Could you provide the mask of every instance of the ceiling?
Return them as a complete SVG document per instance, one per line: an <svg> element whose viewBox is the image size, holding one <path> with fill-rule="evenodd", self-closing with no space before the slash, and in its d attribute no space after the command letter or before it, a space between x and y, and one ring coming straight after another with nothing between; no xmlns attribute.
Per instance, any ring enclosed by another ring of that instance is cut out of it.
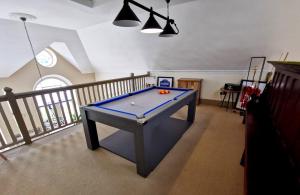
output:
<svg viewBox="0 0 300 195"><path fill-rule="evenodd" d="M180 34L173 38L160 38L155 35L146 35L139 32L139 28L122 28L111 25L113 20L121 8L124 0L95 0L93 9L70 0L1 0L0 5L0 77L7 77L17 70L32 58L22 24L18 21L9 20L9 12L23 12L35 15L39 18L33 23L29 23L29 29L31 33L36 51L40 51L50 45L83 72L128 72L154 70L193 70L197 71L206 70L246 70L251 56L266 56L270 59L278 60L282 52L290 52L289 60L299 60L300 56L299 39L300 25L300 0L253 0L249 1L233 0L172 0L171 15L175 19L180 29ZM164 0L136 0L147 6L151 5L160 13L166 13ZM148 14L139 9L132 6L135 12L144 23L147 19ZM163 27L165 22L158 20Z"/></svg>
<svg viewBox="0 0 300 195"><path fill-rule="evenodd" d="M70 29L79 29L83 28L104 22L111 21L113 20L117 13L121 8L123 4L123 0L94 0L94 7L92 8L85 6L70 0L1 0L0 5L0 18L6 19L10 19L9 14L12 12L23 12L31 14L36 16L38 18L33 23L56 27ZM148 7L153 6L154 10L166 7L166 2L163 0L136 0L140 3ZM181 4L187 2L194 0L173 0L171 5ZM133 8L137 14L143 10L137 9Z"/></svg>

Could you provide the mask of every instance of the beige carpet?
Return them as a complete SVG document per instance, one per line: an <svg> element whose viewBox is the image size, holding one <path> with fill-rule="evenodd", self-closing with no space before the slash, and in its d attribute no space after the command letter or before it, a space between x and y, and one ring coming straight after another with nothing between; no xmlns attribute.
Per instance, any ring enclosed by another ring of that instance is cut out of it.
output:
<svg viewBox="0 0 300 195"><path fill-rule="evenodd" d="M200 105L197 109L196 121L154 171L145 179L136 174L135 165L128 161L102 149L91 151L86 148L84 137L81 125L38 141L31 145L6 153L9 159L8 163L0 160L0 195L6 195L63 194L61 195L76 194L127 195L165 195L169 194L180 195L243 195L243 169L239 164L244 145L244 128L241 122L241 117L237 114L217 107ZM99 132L100 136L105 136L113 130L105 126L98 126L103 128ZM185 117L185 108L175 115L180 118Z"/></svg>

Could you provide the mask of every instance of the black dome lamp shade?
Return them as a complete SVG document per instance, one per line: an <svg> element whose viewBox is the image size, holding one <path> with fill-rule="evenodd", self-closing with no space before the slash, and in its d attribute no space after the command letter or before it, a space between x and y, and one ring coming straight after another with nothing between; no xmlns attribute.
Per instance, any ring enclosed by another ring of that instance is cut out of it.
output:
<svg viewBox="0 0 300 195"><path fill-rule="evenodd" d="M163 31L160 25L157 21L154 16L152 6L151 8L150 16L149 18L143 27L141 31L143 33L159 33Z"/></svg>
<svg viewBox="0 0 300 195"><path fill-rule="evenodd" d="M178 34L179 34L179 30L174 20L169 18L169 5L171 0L165 0L167 4L167 13L168 13L167 17L155 11L154 11L152 7L149 8L141 4L134 0L123 0L124 2L123 6L121 10L113 22L114 25L122 27L134 27L138 26L142 23L130 7L129 4L131 4L145 11L150 13L150 15L147 21L141 30L142 33L159 33L160 38L161 37L172 37ZM162 19L166 21L166 26L165 24L164 30L157 21L155 17L161 18Z"/></svg>
<svg viewBox="0 0 300 195"><path fill-rule="evenodd" d="M175 32L175 31L172 26L171 23L173 22L169 20L167 20L166 24L163 30L164 31L160 33L159 36L162 37L172 37L178 34L178 32ZM177 30L179 29L175 26L177 29Z"/></svg>
<svg viewBox="0 0 300 195"><path fill-rule="evenodd" d="M130 7L128 1L126 0L124 0L124 4L121 10L115 19L113 23L114 25L122 27L135 27L140 25L141 23L141 21L139 19Z"/></svg>

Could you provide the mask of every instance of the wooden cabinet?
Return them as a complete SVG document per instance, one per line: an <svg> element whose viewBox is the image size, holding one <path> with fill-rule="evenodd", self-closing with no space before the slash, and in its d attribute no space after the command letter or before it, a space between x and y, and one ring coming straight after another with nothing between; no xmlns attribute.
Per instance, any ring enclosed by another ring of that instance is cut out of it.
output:
<svg viewBox="0 0 300 195"><path fill-rule="evenodd" d="M201 89L202 79L188 78L181 78L179 79L178 80L178 88L187 88L197 90L197 104L200 104L201 93Z"/></svg>
<svg viewBox="0 0 300 195"><path fill-rule="evenodd" d="M251 98L252 100L247 103L246 126L246 133L245 152L243 156L245 168L245 195L269 194L276 195L300 195L300 133L300 122L299 118L300 112L300 99L298 94L300 94L300 62L276 61L267 61L275 67L275 73L272 81L258 98Z"/></svg>

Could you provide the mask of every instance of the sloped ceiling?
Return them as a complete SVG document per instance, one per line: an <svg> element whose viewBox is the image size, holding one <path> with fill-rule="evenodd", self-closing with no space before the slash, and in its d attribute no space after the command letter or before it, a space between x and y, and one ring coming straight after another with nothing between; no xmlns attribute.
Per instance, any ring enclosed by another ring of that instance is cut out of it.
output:
<svg viewBox="0 0 300 195"><path fill-rule="evenodd" d="M299 36L300 32L300 13L298 10L300 2L295 0L284 1L278 0L253 0L249 1L233 0L200 0L176 5L171 8L171 15L174 16L181 31L177 37L171 38L160 38L155 35L154 36L141 34L138 28L134 29L127 29L115 27L109 22L79 30L80 36L95 69L100 72L112 70L117 71L126 71L126 69L174 70L247 70L249 63L250 56L266 56L270 59L274 60L278 60L282 52L290 52L289 60L300 60ZM147 18L147 15L140 16L144 22Z"/></svg>
<svg viewBox="0 0 300 195"><path fill-rule="evenodd" d="M38 17L34 24L29 24L34 38L34 45L38 51L54 42L63 42L67 44L68 49L82 71L111 72L158 70L246 70L251 56L266 56L270 59L277 60L283 52L290 52L289 60L300 60L300 54L299 43L300 25L300 0L253 0L249 1L237 0L172 0L171 15L175 19L180 29L180 34L173 38L160 38L155 35L146 35L139 32L140 28L121 28L112 25L112 21L115 17L123 4L123 0L95 0L95 6L90 8L68 0L29 0L25 1L13 0L0 1L0 18L7 18L0 20L0 67L11 65L4 73L0 71L0 76L8 75L30 60L31 54L26 41L21 22L7 21L9 12L24 12L32 14ZM160 13L166 13L164 0L136 0L147 6L152 6ZM132 6L137 15L144 23L147 19L148 15L141 10ZM158 19L163 27L165 23Z"/></svg>
<svg viewBox="0 0 300 195"><path fill-rule="evenodd" d="M23 66L28 62L33 59L33 56L30 49L30 46L25 33L23 24L21 22L2 19L0 19L0 77L8 77ZM28 23L28 28L36 54L56 41L63 42L67 45L69 49L78 63L76 64L78 69L85 73L93 72L93 70L89 60L76 31L57 28L41 25Z"/></svg>

